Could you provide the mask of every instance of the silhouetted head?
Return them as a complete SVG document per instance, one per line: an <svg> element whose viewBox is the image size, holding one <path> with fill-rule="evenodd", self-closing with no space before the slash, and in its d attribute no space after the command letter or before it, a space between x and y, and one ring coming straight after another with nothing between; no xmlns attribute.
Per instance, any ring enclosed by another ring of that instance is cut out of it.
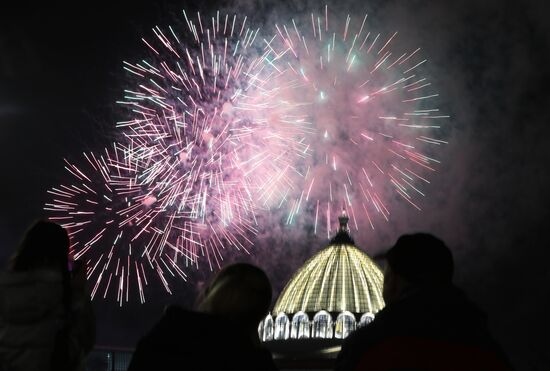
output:
<svg viewBox="0 0 550 371"><path fill-rule="evenodd" d="M416 287L427 287L446 286L451 284L454 270L453 258L451 252L443 241L429 234L423 233L407 235L401 236L393 247L386 253L385 257L387 262L384 277L384 298L386 303L390 303L396 299L403 292L405 288Z"/></svg>
<svg viewBox="0 0 550 371"><path fill-rule="evenodd" d="M10 264L10 269L14 271L27 271L41 269L51 269L64 273L68 272L69 237L66 231L59 224L44 220L39 220L32 225L25 234L23 239L11 259Z"/></svg>
<svg viewBox="0 0 550 371"><path fill-rule="evenodd" d="M259 323L267 313L271 304L272 292L272 288L269 280L264 271L257 267L246 263L238 263L229 265L220 270L203 292L201 301L199 302L198 309L205 312L221 315L228 317L239 322L245 326L256 330Z"/></svg>

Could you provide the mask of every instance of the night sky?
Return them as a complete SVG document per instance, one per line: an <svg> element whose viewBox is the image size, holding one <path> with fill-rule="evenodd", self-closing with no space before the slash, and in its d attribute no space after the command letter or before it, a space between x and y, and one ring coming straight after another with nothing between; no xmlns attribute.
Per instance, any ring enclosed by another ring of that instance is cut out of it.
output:
<svg viewBox="0 0 550 371"><path fill-rule="evenodd" d="M443 169L433 178L422 213L407 208L377 232L358 233L357 244L373 255L384 250L402 233L423 230L441 236L453 250L456 262L456 282L488 313L492 331L520 370L541 370L550 367L548 344L550 301L550 245L547 240L550 203L549 148L550 27L543 2L463 1L376 1L340 1L328 6L343 15L368 12L377 24L394 29L420 46L429 60L430 72L452 121L449 143L442 155ZM47 189L67 178L62 158L77 159L83 151L98 150L114 139L114 125L121 113L114 103L121 95L128 78L122 68L122 60L136 60L143 56L142 35L150 36L152 26L174 24L183 9L209 14L217 9L247 13L258 26L269 29L275 21L286 22L292 17L319 9L315 1L204 2L180 1L150 2L122 1L112 4L16 6L0 13L0 142L2 211L0 215L0 259L5 262L31 220L41 217ZM165 304L176 302L191 307L197 287L210 275L209 271L192 272L188 283L179 283L173 296L166 295L160 287L154 289L145 306L132 302L121 309L112 301L96 301L99 345L129 347L155 322ZM326 239L309 235L305 228L279 226L277 215L266 219L266 227L256 238L256 247L251 256L231 255L228 260L254 261L268 272L278 293L295 269L326 243Z"/></svg>

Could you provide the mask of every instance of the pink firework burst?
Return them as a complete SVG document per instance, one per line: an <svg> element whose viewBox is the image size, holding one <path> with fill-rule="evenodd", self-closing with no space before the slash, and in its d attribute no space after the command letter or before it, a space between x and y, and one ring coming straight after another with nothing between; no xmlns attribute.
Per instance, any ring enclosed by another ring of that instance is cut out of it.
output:
<svg viewBox="0 0 550 371"><path fill-rule="evenodd" d="M247 235L255 232L255 208L246 174L251 132L246 123L232 108L242 89L247 89L248 71L261 61L254 46L258 30L247 27L247 18L216 13L214 17L204 18L198 13L194 21L184 11L185 27L180 33L170 26L164 30L157 26L153 30L154 37L150 40L142 39L150 51L148 59L133 64L126 62L124 68L132 74L135 88L126 90L125 99L119 102L131 109L131 119L117 124L123 137L139 150L132 153L148 164L139 176L140 183L152 197L153 206L177 219L179 225L185 225L185 237L174 242L176 248L185 251L196 251L198 247L211 269L221 261L221 249L231 247L248 252L251 242Z"/></svg>
<svg viewBox="0 0 550 371"><path fill-rule="evenodd" d="M152 40L142 39L149 52L148 57L137 63L124 62L124 67L130 74L133 88L125 90L124 99L116 103L128 108L129 118L116 124L119 140L113 149L99 155L86 154L82 165L67 162L67 169L73 177L71 184L53 188L49 191L55 198L44 207L53 214L52 219L62 222L69 230L73 241L74 256L89 261L88 279L95 280L93 296L104 290L103 297L115 286L111 281L116 278L117 298L122 305L133 285L139 290L141 301L145 300L143 287L147 282L146 270L152 269L170 293L169 276L185 277L184 268L188 266L198 267L203 260L211 270L221 265L225 250L249 251L256 228L254 193L249 180L268 158L261 149L274 140L265 135L265 125L252 126L245 116L247 109L235 110L235 103L249 86L250 72L263 58L253 46L259 31L248 28L246 17L219 15L207 19L198 14L194 22L184 13L185 29L179 32L170 26L165 30L155 26ZM136 277L137 284L129 283Z"/></svg>
<svg viewBox="0 0 550 371"><path fill-rule="evenodd" d="M121 305L127 301L131 290L136 289L139 293L141 302L145 301L144 289L148 284L148 279L154 275L159 277L167 291L170 292L168 276L179 276L185 280L186 276L181 266L192 257L184 256L185 252L172 247L166 242L167 232L171 225L170 221L166 222L164 230L157 227L157 220L166 216L151 206L154 202L151 195L144 192L137 179L139 172L143 170L138 163L130 163L125 153L128 150L115 143L112 149L106 149L100 153L83 153L84 161L77 165L66 160L65 168L70 174L73 180L47 190L53 199L45 205L45 210L51 213L50 219L60 223L68 230L71 240L71 252L74 258L84 260L87 264L87 278L93 282L92 297L100 296L107 297L109 292L116 292L117 300Z"/></svg>
<svg viewBox="0 0 550 371"><path fill-rule="evenodd" d="M426 61L421 55L420 48L408 49L398 42L398 31L384 35L370 29L367 15L355 21L348 15L346 19L329 19L328 8L321 15L312 14L307 19L277 26L274 38L264 40L266 55L256 79L266 109L260 115L294 131L293 140L301 145L303 155L293 166L292 176L285 182L267 182L261 186L271 190L270 194L284 195L279 201L289 208L287 223L291 223L300 212L307 208L313 215L316 233L319 225L326 225L326 233L330 235L331 213L339 212L344 204L348 210L354 226L359 229L360 220L366 221L363 227L375 229L376 219L388 221L395 205L402 203L420 210L428 180L439 166L437 152L445 142L445 130L440 130L449 116L441 113L437 107L437 94L422 70Z"/></svg>

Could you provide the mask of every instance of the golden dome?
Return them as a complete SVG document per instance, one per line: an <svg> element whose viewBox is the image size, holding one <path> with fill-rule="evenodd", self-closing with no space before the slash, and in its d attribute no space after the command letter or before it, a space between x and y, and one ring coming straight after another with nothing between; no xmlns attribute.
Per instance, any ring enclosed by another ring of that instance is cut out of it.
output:
<svg viewBox="0 0 550 371"><path fill-rule="evenodd" d="M384 307L384 302L382 296L383 274L379 268L368 255L357 248L348 232L347 223L348 219L345 215L340 217L340 229L328 246L309 259L294 275L283 290L276 303L273 310L274 315L281 313L292 314L301 311L308 313L314 313L323 310L333 313L347 311L354 313L376 313Z"/></svg>

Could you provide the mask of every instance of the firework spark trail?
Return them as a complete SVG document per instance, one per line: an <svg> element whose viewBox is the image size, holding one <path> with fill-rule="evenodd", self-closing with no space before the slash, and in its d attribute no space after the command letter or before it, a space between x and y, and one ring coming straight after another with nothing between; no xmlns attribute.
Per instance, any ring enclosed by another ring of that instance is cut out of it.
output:
<svg viewBox="0 0 550 371"><path fill-rule="evenodd" d="M248 136L246 122L237 118L233 111L234 101L246 84L245 73L261 61L253 47L259 30L247 27L247 18L217 14L209 19L197 14L194 20L183 11L186 29L180 34L170 26L167 31L157 27L153 28L154 40L142 40L153 53L150 60L132 64L125 61L125 68L136 76L136 89L126 91L125 100L118 102L130 108L135 118L118 125L124 136L136 142L150 165L139 177L140 183L148 189L160 209L172 213L177 222L171 225L183 234L176 242L165 238L165 242L177 250L188 250L195 253L199 245L211 268L222 260L220 252L228 244L246 251L250 242L244 235L255 232L254 205L243 168Z"/></svg>
<svg viewBox="0 0 550 371"><path fill-rule="evenodd" d="M262 91L258 105L266 104L266 108L259 112L259 117L268 117L296 133L292 138L303 150L298 162L292 165L293 172L285 172L285 182L266 181L260 186L266 194L279 196L279 204L289 207L287 223L292 223L301 210L309 210L315 214L314 231L318 231L319 215L326 214L327 236L330 235L330 212L337 212L343 205L351 210L355 227L359 229L358 219L367 222L363 227L375 229L374 219L389 220L393 202L396 196L410 206L419 210L425 193L422 189L429 181L430 174L437 170L439 163L436 157L437 149L446 143L442 128L449 116L440 113L436 105L438 94L434 92L428 78L422 75L422 67L426 61L421 55L420 48L406 50L398 45L398 31L384 35L369 29L368 15L354 21L349 15L344 19L329 19L329 12L326 6L320 15L311 14L311 18L300 28L300 21L292 20L291 25L275 25L275 36L271 39L264 39L265 50L264 61L256 73L259 87Z"/></svg>
<svg viewBox="0 0 550 371"><path fill-rule="evenodd" d="M250 182L268 161L277 169L288 164L287 146L279 144L284 140L263 123L251 123L246 114L253 105L251 100L235 109L236 104L255 83L255 77L251 73L263 60L260 47L255 47L259 30L250 28L246 17L223 15L219 13L209 19L197 14L194 20L184 12L183 30L170 26L166 29L153 28L153 38L142 40L150 56L136 63L123 62L123 67L131 77L133 88L125 90L124 98L117 103L128 109L129 119L117 122L118 144L98 157L93 154L85 154L84 165L66 164L76 183L53 188L49 191L55 199L44 207L54 215L50 218L61 222L70 230L75 258L87 259L89 268L88 278L94 280L93 296L115 291L120 304L127 300L131 286L138 289L141 301L145 301L144 288L148 283L147 269L152 271L170 293L170 277L185 277L184 269L188 266L198 267L203 259L211 270L220 266L225 250L233 249L249 253L252 243L251 236L257 233L255 193Z"/></svg>
<svg viewBox="0 0 550 371"><path fill-rule="evenodd" d="M249 115L261 106L255 103L258 83L256 71L265 58L257 30L248 26L247 17L216 14L214 18L204 18L198 12L193 19L184 12L183 29L153 27L151 39L141 38L149 56L137 63L123 62L123 67L129 74L133 87L125 90L124 98L116 103L128 109L129 117L117 123L118 143L111 154L108 150L98 161L92 154L86 155L85 170L79 165L67 163L67 169L75 179L86 183L69 187L61 200L58 187L50 190L56 198L44 208L53 214L52 219L63 222L75 240L75 257L87 259L92 266L89 276L95 278L93 297L101 290L116 290L118 302L128 301L129 286L138 287L141 301L145 300L143 286L147 285L146 268L152 269L170 293L169 276L185 276L181 267L196 266L204 260L211 271L222 264L225 250L233 249L248 253L253 244L251 236L257 233L257 195L267 191L258 188L258 179L268 180L275 177L281 182L288 182L286 171L292 171L294 151L288 141L291 131L273 129L266 120L249 120Z"/></svg>
<svg viewBox="0 0 550 371"><path fill-rule="evenodd" d="M119 103L130 108L136 118L118 124L126 137L134 141L143 149L150 163L146 172L140 175L140 184L145 185L164 210L177 209L177 217L186 217L190 223L186 228L189 233L178 248L195 248L194 241L205 241L219 266L224 241L239 249L248 250L250 242L244 235L255 232L255 210L268 207L272 201L284 198L277 190L292 188L291 178L298 172L295 166L296 158L307 156L308 146L299 139L306 133L312 133L311 125L300 116L272 117L257 112L274 112L278 109L269 97L275 93L263 86L271 77L262 80L264 63L271 51L260 47L259 30L248 28L247 18L217 14L209 20L197 15L197 24L184 12L187 33L177 35L170 26L170 34L157 27L153 30L157 40L144 42L152 52L152 60L134 64L125 62L125 68L137 75L137 88L126 91L125 99ZM215 232L220 224L224 227L223 231ZM197 231L196 225L202 226L202 232ZM275 183L285 187L273 187ZM211 268L213 263L207 255Z"/></svg>
<svg viewBox="0 0 550 371"><path fill-rule="evenodd" d="M248 235L256 232L254 224L243 222L231 229L223 225L203 224L176 209L167 209L164 200L169 196L163 196L159 199L151 195L157 192L154 188L145 193L138 177L149 169L148 162L136 161L139 156L132 153L143 151L142 147L133 148L117 143L110 149L105 149L101 154L83 153L84 161L77 165L66 160L66 169L74 179L68 184L62 184L47 191L53 198L43 208L50 213L50 219L59 223L68 230L71 238L71 253L75 259L83 259L88 266L87 278L93 282L92 297L101 296L105 299L109 292L117 291L117 300L121 306L129 300L130 289L138 291L141 302L145 301L144 286L148 286L148 277L156 276L170 294L170 277L186 279L185 269L198 264L199 258L205 257L219 266L223 258L221 251L225 247L230 246L247 251L247 246L252 245ZM202 235L201 230L208 230L207 234ZM213 206L217 200L210 200Z"/></svg>
<svg viewBox="0 0 550 371"><path fill-rule="evenodd" d="M124 157L126 150L120 144L114 144L112 148L98 154L84 153L84 160L78 165L65 160L65 167L72 177L72 181L47 190L53 199L45 205L45 210L51 213L50 219L59 223L68 229L71 240L71 252L75 259L82 259L88 264L87 278L93 281L92 297L99 296L106 297L109 291L117 291L117 299L120 305L127 301L130 287L129 279L135 277L141 301L145 300L143 289L152 274L163 274L164 268L160 265L162 260L177 264L178 259L184 252L166 250L154 242L164 233L149 227L161 214L150 206L149 195L143 193L136 181L140 164L128 162ZM187 276L180 270L176 270L183 280ZM137 248L139 245L150 246L150 250Z"/></svg>
<svg viewBox="0 0 550 371"><path fill-rule="evenodd" d="M171 277L186 277L184 270L205 260L210 270L220 266L227 248L249 253L257 229L256 212L273 207L288 208L287 223L292 224L301 213L315 213L314 230L316 234L325 217L327 235L331 233L330 220L344 203L349 210L356 229L366 220L369 228L374 228L376 218L389 221L392 198L396 196L418 209L429 175L439 167L435 149L447 142L436 132L446 118L434 105L437 95L420 71L425 62L417 49L397 52L394 47L398 34L382 35L369 30L366 15L359 24L350 19L329 21L327 7L322 16L311 15L311 26L301 30L294 19L291 26L277 25L274 37L265 39L242 17L217 14L210 18L184 15L184 27L153 28L151 37L142 39L149 56L137 63L123 62L133 84L118 103L128 109L129 117L117 123L118 143L98 155L84 153L83 165L67 162L66 168L74 181L49 190L54 199L44 207L71 232L74 256L88 261L88 278L94 282L92 296L104 296L114 291L120 304L128 300L130 290L136 289L143 303L149 278L155 275L170 293Z"/></svg>

